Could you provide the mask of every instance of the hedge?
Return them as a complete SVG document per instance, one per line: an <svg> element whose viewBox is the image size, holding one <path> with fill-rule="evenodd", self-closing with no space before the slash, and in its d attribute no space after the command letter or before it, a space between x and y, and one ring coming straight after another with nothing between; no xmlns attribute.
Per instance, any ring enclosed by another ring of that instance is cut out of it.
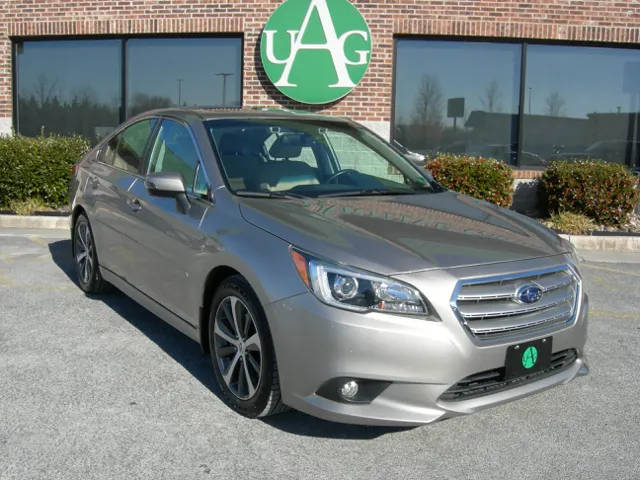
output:
<svg viewBox="0 0 640 480"><path fill-rule="evenodd" d="M67 137L58 136L42 137L32 137L14 136L12 137L0 137L0 208L6 209L11 201L19 201L31 198L41 198L47 206L55 208L67 203L67 198L72 165L80 160L83 155L89 150L90 145L87 140L79 136Z"/></svg>
<svg viewBox="0 0 640 480"><path fill-rule="evenodd" d="M512 168L496 159L439 153L431 160L426 165L437 182L450 189L506 208L511 205L513 193L512 186Z"/></svg>
<svg viewBox="0 0 640 480"><path fill-rule="evenodd" d="M554 161L543 174L540 180L542 197L548 213L562 212L566 211L585 215L600 224L607 225L618 225L626 223L628 216L633 210L638 201L640 191L636 188L638 179L621 164L609 163L599 160Z"/></svg>

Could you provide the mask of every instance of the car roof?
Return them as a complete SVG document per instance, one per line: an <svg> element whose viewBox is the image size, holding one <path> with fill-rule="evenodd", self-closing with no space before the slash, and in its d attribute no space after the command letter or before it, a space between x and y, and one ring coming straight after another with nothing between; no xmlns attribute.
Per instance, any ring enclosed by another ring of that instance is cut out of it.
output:
<svg viewBox="0 0 640 480"><path fill-rule="evenodd" d="M340 117L317 114L312 112L270 108L213 108L196 107L192 108L165 108L148 111L137 116L160 116L164 115L182 118L186 120L193 120L198 119L202 121L219 118L234 118L239 119L244 118L285 119L306 120L327 121L345 123L352 123L350 120Z"/></svg>

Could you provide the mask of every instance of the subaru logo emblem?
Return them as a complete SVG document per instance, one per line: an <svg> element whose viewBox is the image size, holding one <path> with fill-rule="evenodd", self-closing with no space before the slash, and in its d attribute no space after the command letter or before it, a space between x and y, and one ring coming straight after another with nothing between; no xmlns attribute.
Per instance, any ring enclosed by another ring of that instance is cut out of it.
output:
<svg viewBox="0 0 640 480"><path fill-rule="evenodd" d="M537 285L533 284L527 284L519 287L514 296L515 299L518 303L529 304L535 303L541 299L543 295L543 291L541 287Z"/></svg>

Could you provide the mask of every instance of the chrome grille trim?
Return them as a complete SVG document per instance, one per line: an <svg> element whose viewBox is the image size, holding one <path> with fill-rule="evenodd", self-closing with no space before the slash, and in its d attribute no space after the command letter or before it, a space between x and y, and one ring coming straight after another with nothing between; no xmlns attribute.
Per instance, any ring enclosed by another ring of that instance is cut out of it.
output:
<svg viewBox="0 0 640 480"><path fill-rule="evenodd" d="M470 334L482 341L559 329L569 325L575 320L581 296L581 279L570 265L562 265L554 268L508 275L460 280L457 284L451 299L451 307L460 321ZM515 293L520 286L533 283L543 290L543 297L534 304L526 305L515 301Z"/></svg>
<svg viewBox="0 0 640 480"><path fill-rule="evenodd" d="M573 297L573 293L562 293L552 296L544 296L540 301L533 305L527 306L510 301L491 302L479 303L483 300L476 300L477 303L463 306L458 305L458 311L467 320L520 315L550 308L557 305L571 300Z"/></svg>
<svg viewBox="0 0 640 480"><path fill-rule="evenodd" d="M462 301L473 300L499 299L502 298L511 298L516 288L515 286L519 278L513 278L509 277L504 280L511 280L507 283L502 283L499 288L489 286L485 283L477 284L465 284L466 289L469 293L460 292L457 298ZM571 278L560 278L556 276L558 272L551 272L549 277L535 282L542 288L543 292L551 291L566 286L571 282ZM486 283L496 283L490 281ZM563 273L562 269L559 273Z"/></svg>

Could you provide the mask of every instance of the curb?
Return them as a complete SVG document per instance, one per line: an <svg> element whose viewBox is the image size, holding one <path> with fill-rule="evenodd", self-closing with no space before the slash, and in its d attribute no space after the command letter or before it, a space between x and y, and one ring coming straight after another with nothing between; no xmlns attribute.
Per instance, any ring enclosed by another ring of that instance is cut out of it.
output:
<svg viewBox="0 0 640 480"><path fill-rule="evenodd" d="M560 236L568 240L577 249L585 250L611 252L636 252L640 253L640 236L593 236L571 235L560 234Z"/></svg>
<svg viewBox="0 0 640 480"><path fill-rule="evenodd" d="M640 236L589 236L569 235L561 234L560 236L571 242L577 249L610 252L636 252L640 253ZM40 216L0 215L0 228L50 229L70 229L70 216L64 216L60 217Z"/></svg>
<svg viewBox="0 0 640 480"><path fill-rule="evenodd" d="M9 228L40 229L64 229L68 230L70 227L70 216L30 216L8 215L0 215L0 227Z"/></svg>

